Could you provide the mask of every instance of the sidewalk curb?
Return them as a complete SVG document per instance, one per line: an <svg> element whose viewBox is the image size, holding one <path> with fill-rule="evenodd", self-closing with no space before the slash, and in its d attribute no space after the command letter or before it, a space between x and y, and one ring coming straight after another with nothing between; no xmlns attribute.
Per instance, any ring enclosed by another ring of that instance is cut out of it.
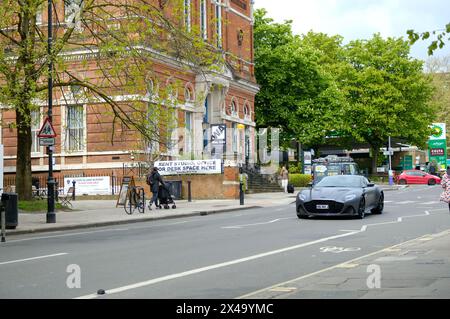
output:
<svg viewBox="0 0 450 319"><path fill-rule="evenodd" d="M146 222L158 220L173 219L198 216L203 216L216 214L236 211L253 209L260 208L265 208L261 206L254 205L252 206L235 208L219 210L201 211L195 211L191 213L185 214L180 214L156 217L148 217L139 219L98 222L87 223L75 225L70 225L55 227L41 228L37 229L17 230L12 230L6 231L6 237L18 235L40 233L61 231L91 228L110 226L119 225L140 223L141 222Z"/></svg>

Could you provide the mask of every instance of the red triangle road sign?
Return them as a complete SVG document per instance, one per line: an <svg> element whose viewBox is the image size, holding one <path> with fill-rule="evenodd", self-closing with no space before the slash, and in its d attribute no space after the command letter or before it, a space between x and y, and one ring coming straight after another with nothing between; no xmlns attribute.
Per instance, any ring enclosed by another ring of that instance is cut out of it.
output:
<svg viewBox="0 0 450 319"><path fill-rule="evenodd" d="M56 137L56 133L48 117L47 117L44 122L38 134L38 137Z"/></svg>

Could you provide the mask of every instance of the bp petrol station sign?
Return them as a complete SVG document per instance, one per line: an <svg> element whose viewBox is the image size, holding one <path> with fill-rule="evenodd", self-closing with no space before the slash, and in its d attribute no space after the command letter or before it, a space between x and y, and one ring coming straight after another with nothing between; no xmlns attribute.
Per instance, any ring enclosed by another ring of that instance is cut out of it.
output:
<svg viewBox="0 0 450 319"><path fill-rule="evenodd" d="M432 131L432 135L430 136L428 144L429 148L429 154L430 162L436 161L441 169L445 169L447 164L447 151L446 128L446 123L434 123L431 127Z"/></svg>

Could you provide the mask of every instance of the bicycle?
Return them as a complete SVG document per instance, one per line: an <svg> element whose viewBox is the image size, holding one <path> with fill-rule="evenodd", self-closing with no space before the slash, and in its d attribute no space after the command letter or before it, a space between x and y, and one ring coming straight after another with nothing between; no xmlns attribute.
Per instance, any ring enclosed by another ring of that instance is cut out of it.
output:
<svg viewBox="0 0 450 319"><path fill-rule="evenodd" d="M128 191L128 195L125 202L124 208L126 213L130 215L133 214L136 209L141 213L145 213L145 195L144 188L140 187L132 186Z"/></svg>

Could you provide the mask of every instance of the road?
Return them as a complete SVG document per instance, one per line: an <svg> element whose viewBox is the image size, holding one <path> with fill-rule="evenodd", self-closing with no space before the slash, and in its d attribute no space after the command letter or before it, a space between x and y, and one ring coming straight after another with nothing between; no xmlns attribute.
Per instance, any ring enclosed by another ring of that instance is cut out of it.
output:
<svg viewBox="0 0 450 319"><path fill-rule="evenodd" d="M131 298L204 299L215 298L226 299L250 296L253 292L339 264L424 235L436 233L450 229L450 218L447 206L439 202L440 186L412 186L407 189L385 192L385 212L381 215L368 215L364 220L327 218L300 220L296 217L294 204L284 206L170 220L164 220L128 225L71 231L9 237L8 242L0 244L0 298ZM105 289L106 295L97 295L99 289Z"/></svg>

